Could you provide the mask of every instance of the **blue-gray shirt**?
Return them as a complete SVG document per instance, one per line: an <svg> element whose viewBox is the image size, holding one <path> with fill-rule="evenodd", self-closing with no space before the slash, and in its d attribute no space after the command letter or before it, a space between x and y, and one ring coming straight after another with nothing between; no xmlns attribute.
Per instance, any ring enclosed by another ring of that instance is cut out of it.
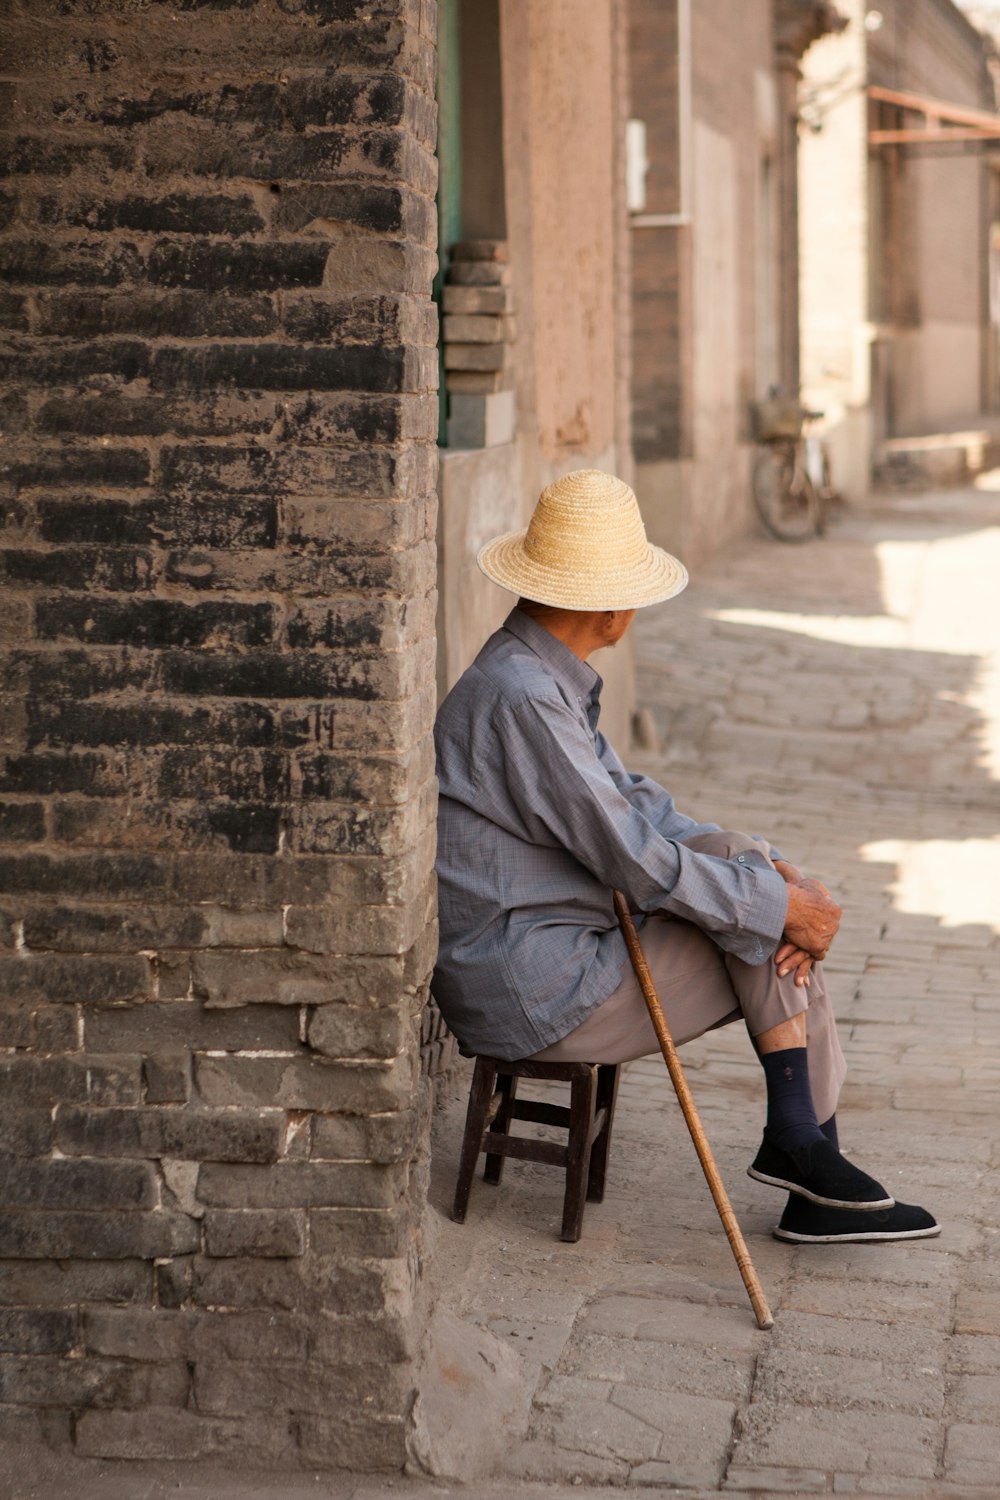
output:
<svg viewBox="0 0 1000 1500"><path fill-rule="evenodd" d="M787 911L785 881L759 856L749 853L739 862L692 852L681 841L720 826L701 824L677 811L671 797L656 781L628 773L597 727L602 680L592 668L529 616L515 609L446 697L435 726L439 786L438 855L440 946L433 987L440 1009L465 1050L512 1059L529 1055L568 1034L616 989L629 957L614 912L612 890L620 888L637 914L658 908L699 925L721 947L756 965L770 956L779 943Z"/></svg>

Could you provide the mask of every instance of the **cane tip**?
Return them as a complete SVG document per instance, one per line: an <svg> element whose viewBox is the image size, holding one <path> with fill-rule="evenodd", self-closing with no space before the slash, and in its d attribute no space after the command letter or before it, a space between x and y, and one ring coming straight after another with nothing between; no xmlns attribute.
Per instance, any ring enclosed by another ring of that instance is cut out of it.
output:
<svg viewBox="0 0 1000 1500"><path fill-rule="evenodd" d="M757 1313L757 1324L759 1329L764 1331L773 1329L774 1325L774 1317L768 1310L765 1314Z"/></svg>

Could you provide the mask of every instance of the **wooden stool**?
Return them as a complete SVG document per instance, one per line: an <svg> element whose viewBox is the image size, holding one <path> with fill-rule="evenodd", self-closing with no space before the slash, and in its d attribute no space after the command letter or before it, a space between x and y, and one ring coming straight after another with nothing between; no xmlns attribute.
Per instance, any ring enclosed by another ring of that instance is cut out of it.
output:
<svg viewBox="0 0 1000 1500"><path fill-rule="evenodd" d="M558 1063L502 1060L479 1056L476 1063L471 1087L452 1216L458 1223L465 1220L476 1163L481 1152L486 1152L484 1181L500 1184L505 1157L510 1156L562 1167L567 1171L561 1238L572 1243L580 1239L585 1201L602 1201L619 1074L618 1064L597 1065L580 1062ZM569 1082L571 1087L569 1107L515 1098L519 1078ZM511 1121L519 1119L568 1129L568 1145L510 1134Z"/></svg>

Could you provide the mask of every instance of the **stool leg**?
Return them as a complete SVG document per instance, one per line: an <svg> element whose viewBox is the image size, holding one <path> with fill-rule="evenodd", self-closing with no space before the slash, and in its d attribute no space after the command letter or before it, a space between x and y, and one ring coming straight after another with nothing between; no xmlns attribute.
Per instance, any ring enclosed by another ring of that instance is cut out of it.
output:
<svg viewBox="0 0 1000 1500"><path fill-rule="evenodd" d="M590 1154L590 1133L594 1119L596 1099L596 1068L591 1068L588 1074L571 1080L570 1117L566 1172L566 1187L561 1237L563 1241L576 1242L580 1239L586 1196L586 1183Z"/></svg>
<svg viewBox="0 0 1000 1500"><path fill-rule="evenodd" d="M489 1139L491 1134L508 1135L512 1118L518 1080L515 1075L502 1073L497 1076L496 1088L500 1101L489 1130L486 1134L484 1145L486 1156L484 1171L484 1181L497 1185L501 1182L506 1158L503 1153L490 1153L489 1148Z"/></svg>
<svg viewBox="0 0 1000 1500"><path fill-rule="evenodd" d="M477 1058L470 1092L465 1129L461 1150L459 1168L452 1214L453 1219L461 1223L465 1220L475 1169L481 1149L486 1120L494 1088L495 1070L481 1058Z"/></svg>
<svg viewBox="0 0 1000 1500"><path fill-rule="evenodd" d="M619 1079L620 1064L605 1064L598 1067L595 1112L606 1107L607 1113L605 1121L593 1144L589 1166L587 1200L598 1202L603 1200L606 1172Z"/></svg>

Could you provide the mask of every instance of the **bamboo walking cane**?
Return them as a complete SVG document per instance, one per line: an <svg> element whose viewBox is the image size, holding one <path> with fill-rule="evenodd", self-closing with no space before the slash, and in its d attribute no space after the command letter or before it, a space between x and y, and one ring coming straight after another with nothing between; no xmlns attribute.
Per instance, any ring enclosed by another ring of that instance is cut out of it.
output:
<svg viewBox="0 0 1000 1500"><path fill-rule="evenodd" d="M668 1071L703 1170L749 1297L760 1329L772 1329L774 1321L716 1164L689 1088L624 896L617 889L614 893L615 908L628 948L631 961L644 996Z"/></svg>

